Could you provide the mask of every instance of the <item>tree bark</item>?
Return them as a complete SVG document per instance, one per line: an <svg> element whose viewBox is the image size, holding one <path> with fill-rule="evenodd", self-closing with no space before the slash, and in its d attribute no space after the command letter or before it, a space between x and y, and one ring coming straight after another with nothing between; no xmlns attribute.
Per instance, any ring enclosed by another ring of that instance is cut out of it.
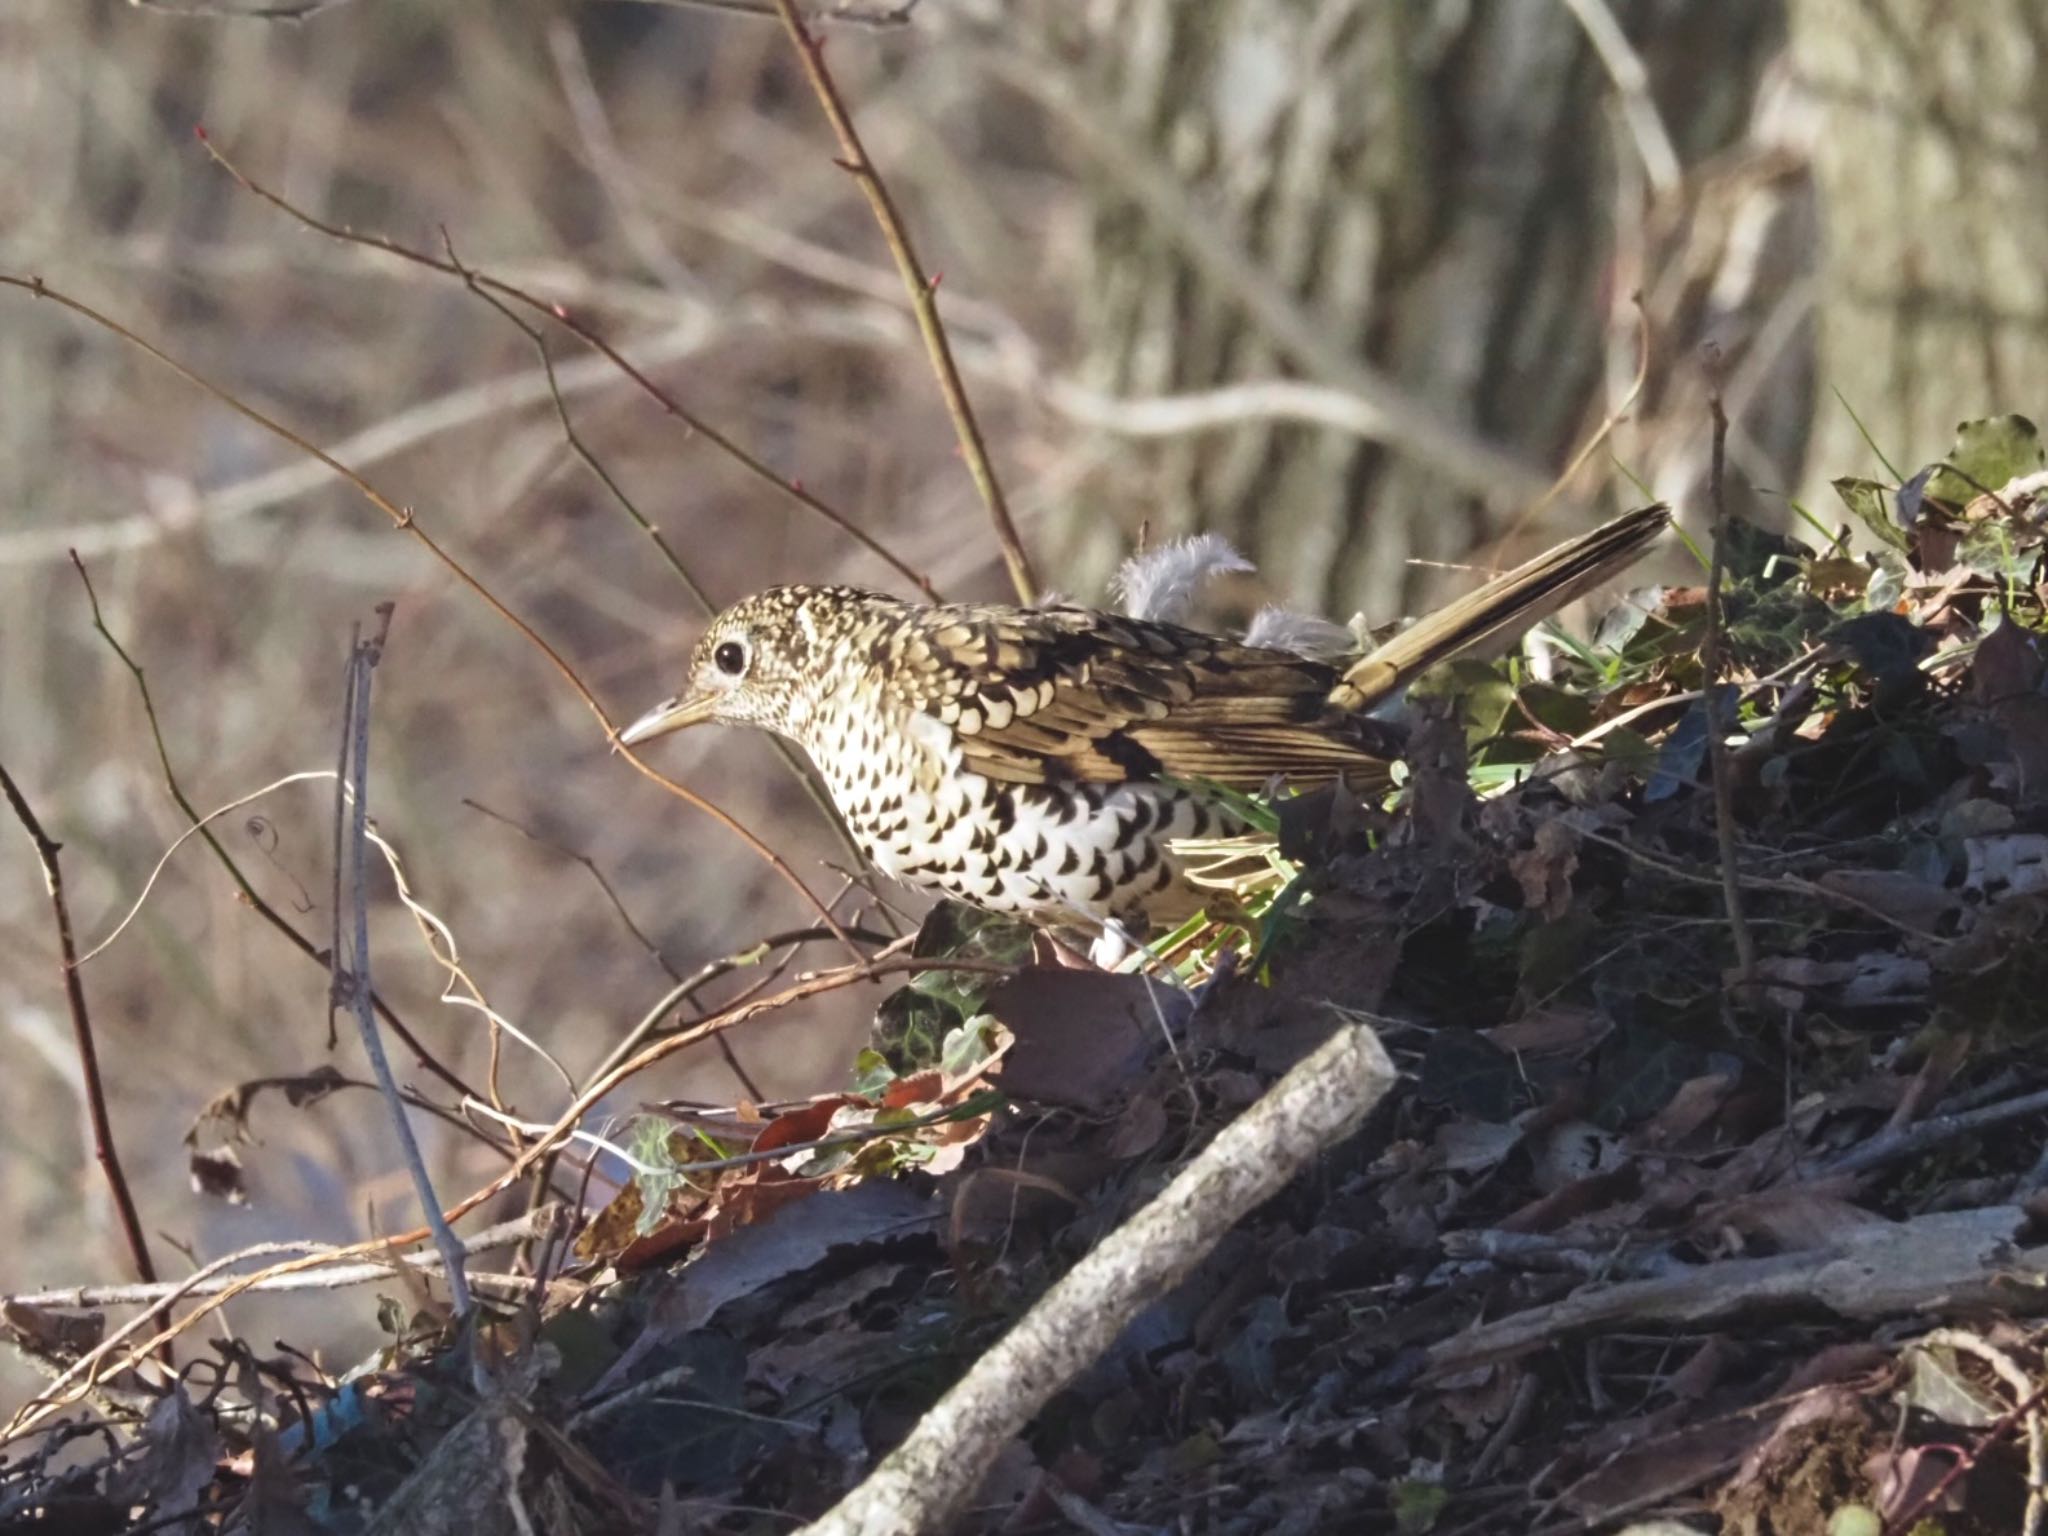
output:
<svg viewBox="0 0 2048 1536"><path fill-rule="evenodd" d="M1204 216L1197 231L1166 229L1129 171L1103 177L1083 319L1083 376L1095 389L1121 397L1185 393L1245 379L1319 376L1318 366L1192 248L1207 240L1235 246L1294 303L1331 350L1376 372L1422 412L1510 453L1528 471L1492 495L1472 493L1439 451L1418 452L1410 430L1378 442L1326 428L1270 420L1136 446L1063 516L1052 565L1084 592L1125 553L1142 514L1156 535L1217 528L1252 555L1277 596L1341 615L1362 605L1378 619L1415 602L1431 585L1413 561L1459 561L1506 526L1605 413L1618 294L1617 228L1644 215L1616 194L1640 176L1636 146L1618 125L1609 71L1569 6L1504 0L1461 7L1322 0L1100 0L1058 11L1045 43L1152 176L1186 188ZM1665 0L1627 7L1623 18L1681 165L1693 168L1742 139L1764 69L1781 48L1780 7L1763 0Z"/></svg>
<svg viewBox="0 0 2048 1536"><path fill-rule="evenodd" d="M1826 222L1819 309L1824 383L1839 391L1848 410L1824 390L1809 458L1814 505L1832 506L1824 482L1835 475L1886 473L1863 441L1862 428L1903 475L1946 453L1959 420L2008 411L2036 415L2048 406L2048 214L2041 73L2048 60L2048 4L2041 0L1984 0L1958 7L1927 0L1793 0L1791 37L1796 77L1819 113L1813 162Z"/></svg>

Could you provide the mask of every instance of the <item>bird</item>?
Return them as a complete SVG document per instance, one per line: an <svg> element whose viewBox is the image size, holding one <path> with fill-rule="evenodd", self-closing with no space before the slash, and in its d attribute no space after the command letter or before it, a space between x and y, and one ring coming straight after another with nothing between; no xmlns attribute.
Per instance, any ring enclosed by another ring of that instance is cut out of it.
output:
<svg viewBox="0 0 2048 1536"><path fill-rule="evenodd" d="M1658 504L1628 513L1539 555L1412 625L1347 666L1187 628L1063 602L1034 607L979 603L922 604L846 585L778 585L716 614L691 653L686 690L648 710L616 736L627 747L706 722L749 725L780 734L807 752L855 843L882 874L983 908L1055 927L1142 937L1196 916L1213 894L1192 882L1176 842L1242 833L1245 824L1211 785L1243 792L1344 781L1357 791L1386 791L1399 733L1373 714L1429 667L1536 621L1640 560L1671 520Z"/></svg>

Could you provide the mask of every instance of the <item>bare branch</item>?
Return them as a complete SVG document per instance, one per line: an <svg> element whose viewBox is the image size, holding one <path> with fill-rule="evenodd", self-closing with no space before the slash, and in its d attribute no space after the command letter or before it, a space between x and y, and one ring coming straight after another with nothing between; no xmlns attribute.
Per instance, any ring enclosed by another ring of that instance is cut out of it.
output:
<svg viewBox="0 0 2048 1536"><path fill-rule="evenodd" d="M34 278L0 273L0 287L12 287L68 309L140 350L187 382L259 427L322 463L407 533L440 564L542 654L598 720L609 740L638 772L714 819L772 868L817 911L826 925L839 933L838 921L780 855L725 810L645 763L636 752L617 743L617 731L599 700L568 661L526 621L515 614L489 587L420 526L411 509L399 507L363 477L294 431L252 406L231 391L191 369L110 316ZM180 807L196 820L188 801ZM849 940L848 952L859 954Z"/></svg>
<svg viewBox="0 0 2048 1536"><path fill-rule="evenodd" d="M443 1212L451 1223L489 1202L551 1156L584 1115L631 1077L718 1033L807 999L891 975L944 970L996 975L1013 974L1016 968L991 962L892 955L805 976L777 994L734 1005L680 1033L651 1044L630 1059L593 1078L544 1135L499 1174ZM107 1374L137 1360L195 1326L237 1296L277 1278L367 1256L398 1252L429 1239L429 1229L420 1229L311 1254L235 1280L233 1284L205 1300L170 1327L133 1343L147 1318L124 1325L58 1374L35 1400L24 1405L0 1431L0 1445L34 1432L87 1394ZM180 1297L233 1259L210 1264L180 1282Z"/></svg>
<svg viewBox="0 0 2048 1536"><path fill-rule="evenodd" d="M1369 1027L1342 1026L1188 1163L1162 1193L1073 1267L932 1409L862 1485L805 1530L805 1536L895 1536L941 1528L975 1490L991 1463L1046 1401L1105 1351L1134 1316L1180 1281L1237 1222L1350 1132L1395 1083L1398 1074Z"/></svg>
<svg viewBox="0 0 2048 1536"><path fill-rule="evenodd" d="M929 581L872 536L800 484L782 476L732 438L685 407L625 357L623 353L557 303L546 301L516 286L484 273L470 270L454 260L434 257L388 237L367 235L315 217L275 191L249 177L203 134L200 141L210 157L243 188L305 227L334 240L370 249L457 279L475 291L488 290L555 322L600 354L667 412L750 474L835 525L936 600ZM238 402L223 397L238 410L254 415ZM346 475L360 492L364 487L357 477ZM306 451L318 453L310 444L300 444Z"/></svg>
<svg viewBox="0 0 2048 1536"><path fill-rule="evenodd" d="M71 1017L95 1153L108 1184L136 1272L146 1282L155 1282L156 1273L144 1232L120 1161L107 1108L95 1041L81 979L76 944L59 861L60 845L48 836L5 766L0 764L0 789L34 846L51 902L59 947L61 977Z"/></svg>
<svg viewBox="0 0 2048 1536"><path fill-rule="evenodd" d="M457 1318L466 1318L474 1306L464 1272L462 1246L444 1217L382 1040L370 1001L371 983L367 885L369 861L367 819L370 709L374 671L382 655L393 611L391 603L379 605L379 633L352 645L345 690L346 777L337 787L337 809L349 810L346 846L347 891L352 922L348 967L342 967L342 945L337 941L332 961L334 984L355 1017L363 1047L391 1116L397 1141L444 1265L453 1308Z"/></svg>
<svg viewBox="0 0 2048 1536"><path fill-rule="evenodd" d="M1037 583L988 455L982 433L967 396L936 302L937 276L927 276L885 182L867 152L824 59L823 45L811 31L794 0L773 0L797 51L803 70L841 146L841 167L851 174L867 200L901 274L969 470L991 516L997 541L1019 601L1028 605L1036 598Z"/></svg>
<svg viewBox="0 0 2048 1536"><path fill-rule="evenodd" d="M328 956L300 933L258 893L185 792L171 764L167 745L143 669L107 626L86 565L74 553L73 564L87 595L93 628L121 662L134 681L152 737L165 787L175 804L226 871L241 897L304 957L327 970ZM476 1097L474 1090L431 1052L395 1011L373 993L371 998L380 1018L405 1042L419 1064L460 1095ZM9 280L0 274L0 285Z"/></svg>

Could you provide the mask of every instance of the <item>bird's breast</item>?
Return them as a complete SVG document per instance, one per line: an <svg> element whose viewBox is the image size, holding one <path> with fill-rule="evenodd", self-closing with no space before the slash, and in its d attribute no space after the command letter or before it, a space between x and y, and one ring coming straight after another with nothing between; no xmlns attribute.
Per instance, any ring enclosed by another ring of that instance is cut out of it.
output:
<svg viewBox="0 0 2048 1536"><path fill-rule="evenodd" d="M997 781L963 767L957 742L941 722L920 714L897 721L880 712L848 708L821 715L809 746L837 808L862 851L881 872L910 884L935 889L986 909L1064 923L1175 922L1200 907L1200 893L1188 885L1170 843L1238 829L1226 812L1186 789L1158 782L1020 784Z"/></svg>

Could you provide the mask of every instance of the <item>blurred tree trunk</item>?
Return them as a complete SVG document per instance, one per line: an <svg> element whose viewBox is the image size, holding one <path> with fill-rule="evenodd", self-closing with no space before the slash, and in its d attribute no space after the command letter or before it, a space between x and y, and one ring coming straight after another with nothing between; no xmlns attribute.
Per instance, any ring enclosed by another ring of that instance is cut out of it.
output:
<svg viewBox="0 0 2048 1536"><path fill-rule="evenodd" d="M2041 78L2048 61L2048 0L1985 0L1959 7L1928 0L1792 0L1792 54L1800 81L1819 111L1813 160L1827 226L1819 305L1825 383L1838 389L1877 445L1905 475L1948 450L1958 420L2009 410L2035 416L2048 408L2048 204ZM1816 506L1830 506L1825 480L1851 473L1882 474L1848 411L1824 394L1808 461Z"/></svg>
<svg viewBox="0 0 2048 1536"><path fill-rule="evenodd" d="M1076 590L1091 591L1126 549L1141 515L1156 535L1219 528L1252 555L1277 594L1343 616L1361 605L1382 619L1428 590L1412 560L1457 560L1506 527L1598 421L1635 366L1629 292L1643 278L1617 262L1617 232L1646 227L1641 138L1624 128L1609 70L1564 0L1480 0L1468 5L1329 0L1098 0L1048 8L1041 44L1078 87L1053 116L1096 119L1092 158L1104 182L1083 306L1083 378L1104 395L1147 398L1287 375L1352 388L1360 370L1450 435L1451 447L1400 424L1377 442L1323 427L1266 420L1147 443L1119 460L1125 473L1075 500L1056 529L1051 564ZM1766 66L1782 51L1782 7L1767 0L1654 0L1594 13L1622 17L1678 163L1688 171L1743 138ZM1458 433L1520 461L1514 472L1474 475ZM1306 324L1306 338L1273 318L1278 297ZM1164 186L1192 199L1178 228Z"/></svg>

